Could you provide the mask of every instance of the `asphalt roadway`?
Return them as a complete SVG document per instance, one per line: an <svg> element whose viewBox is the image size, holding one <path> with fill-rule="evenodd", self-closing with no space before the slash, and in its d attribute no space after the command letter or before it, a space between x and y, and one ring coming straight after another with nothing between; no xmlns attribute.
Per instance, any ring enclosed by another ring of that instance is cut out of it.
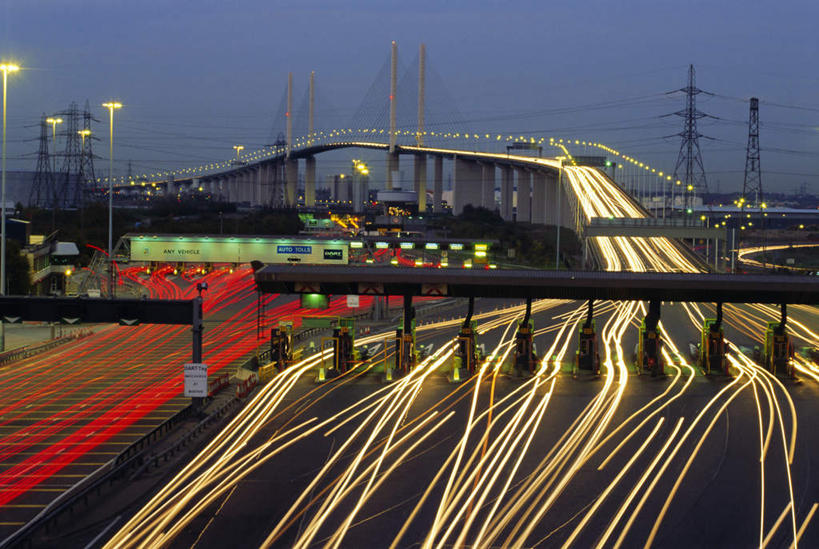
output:
<svg viewBox="0 0 819 549"><path fill-rule="evenodd" d="M680 398L672 401L623 446L602 470L598 468L623 436L613 438L579 466L553 504L525 539L525 546L562 547L589 509L595 512L570 544L579 548L596 544L634 487L639 498L651 481L660 478L638 513L626 505L620 525L634 515L634 523L622 541L625 547L644 545L676 481L685 473L652 543L657 547L749 547L759 545L761 498L765 515L763 534L767 534L789 503L786 442L790 434L790 413L781 394L777 397L780 407L762 405L764 421L781 413L783 420L773 422L763 470L760 466L760 422L753 385L747 384L720 415L710 408L672 458L666 453L658 465L668 465L663 475L650 474L640 489L638 482L680 420L684 430L704 407L731 384L731 377L696 375ZM327 462L328 457L355 434L355 420L325 437L322 429L261 465L196 517L169 544L173 547L258 547ZM343 538L342 547L388 547L460 439L467 420L474 379L452 385L441 372L426 378L405 419L405 425L446 401L455 413L444 428L434 432L398 466L385 483L365 502ZM817 383L807 379L782 381L795 406L799 426L790 473L796 510L793 526L789 513L768 540L768 547L788 547L819 497L819 475L815 473L819 456L819 436L811 424L819 408ZM605 377L575 376L566 371L558 375L549 404L513 477L507 495L532 472L604 387ZM377 375L363 375L347 381L335 380L318 387L307 374L292 388L281 408L292 402L301 417L328 418L385 386ZM609 427L609 432L647 404L663 395L673 378L638 376L631 372ZM412 547L421 544L434 520L443 485L438 482L397 546ZM679 305L663 307L664 324L681 350L699 336ZM276 547L292 547L316 513L314 505L290 524L272 545ZM325 545L353 505L345 502L333 512L312 540L312 546ZM525 378L502 374L495 379L493 398L495 403L525 383ZM276 434L293 417L287 414L265 425L247 445L252 448ZM308 496L316 496L348 466L356 451L352 447ZM805 547L819 547L819 527L808 521L799 543ZM439 329L426 338L437 347L449 340L457 329ZM728 328L728 338L748 348L755 343L748 335ZM489 403L491 383L484 381L479 391L479 408ZM498 341L501 330L493 330L479 339L488 349ZM815 313L802 311L791 313L812 327L817 325ZM636 331L631 326L622 342L624 350L633 349ZM536 337L538 348L547 349L551 334ZM534 316L536 328L550 323L545 313ZM559 313L573 310L577 303L558 307ZM713 429L705 436L705 428L714 416ZM619 527L606 545L610 547L620 531ZM598 316L598 330L608 315ZM507 463L501 476L512 474ZM607 497L594 507L604 490Z"/></svg>

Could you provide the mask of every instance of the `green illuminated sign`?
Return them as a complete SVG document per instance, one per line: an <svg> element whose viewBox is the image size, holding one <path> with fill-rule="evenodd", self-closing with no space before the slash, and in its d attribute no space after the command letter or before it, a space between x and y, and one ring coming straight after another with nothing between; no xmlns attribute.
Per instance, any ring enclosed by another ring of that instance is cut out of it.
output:
<svg viewBox="0 0 819 549"><path fill-rule="evenodd" d="M329 308L329 299L327 295L323 294L301 294L301 307L307 309L325 309Z"/></svg>

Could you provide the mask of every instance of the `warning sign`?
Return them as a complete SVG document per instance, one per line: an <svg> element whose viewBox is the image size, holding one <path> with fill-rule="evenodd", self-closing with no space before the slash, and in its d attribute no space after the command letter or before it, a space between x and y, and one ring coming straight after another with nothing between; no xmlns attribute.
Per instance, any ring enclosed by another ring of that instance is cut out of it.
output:
<svg viewBox="0 0 819 549"><path fill-rule="evenodd" d="M446 296L448 292L448 287L446 283L422 283L421 295L426 296Z"/></svg>
<svg viewBox="0 0 819 549"><path fill-rule="evenodd" d="M184 397L208 397L208 385L207 381L208 375L208 368L206 364L202 363L186 363L184 366Z"/></svg>
<svg viewBox="0 0 819 549"><path fill-rule="evenodd" d="M384 295L384 289L383 284L379 283L358 283L358 293L364 295Z"/></svg>
<svg viewBox="0 0 819 549"><path fill-rule="evenodd" d="M320 283L295 282L294 287L295 293L320 293Z"/></svg>

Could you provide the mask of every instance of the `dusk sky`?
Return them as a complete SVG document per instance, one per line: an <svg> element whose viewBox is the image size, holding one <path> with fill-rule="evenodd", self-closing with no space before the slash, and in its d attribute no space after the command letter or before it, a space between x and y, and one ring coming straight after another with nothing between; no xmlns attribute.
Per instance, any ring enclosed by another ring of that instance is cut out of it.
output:
<svg viewBox="0 0 819 549"><path fill-rule="evenodd" d="M430 124L461 119L470 130L585 139L603 142L671 173L680 145L681 118L660 116L682 109L683 95L664 93L684 86L689 62L695 64L698 86L716 95L699 97L698 108L720 119L702 119L700 131L714 139L700 142L710 186L725 191L741 187L745 158L749 96L760 97L763 185L767 191L790 191L803 182L819 193L819 76L816 1L639 1L621 2L475 1L349 2L237 0L229 2L180 0L0 0L0 59L18 62L25 70L10 78L8 92L9 170L35 169L39 117L65 109L71 101L89 104L99 120L107 120L100 103L115 98L126 106L116 115L116 171L123 175L129 159L136 173L187 167L230 158L233 144L243 144L249 150L268 143L276 127L288 71L294 72L297 104L303 99L310 70L317 71L319 127L349 126L368 90L386 88L386 82L372 84L388 59L390 40L397 40L403 66L413 67L421 41L427 45L428 66L442 85L430 88ZM318 160L323 174L344 169L354 151ZM107 159L107 124L96 125L96 153ZM399 95L414 101L415 89L399 90ZM446 116L443 111L457 107L459 115ZM106 160L98 161L98 171L105 173Z"/></svg>

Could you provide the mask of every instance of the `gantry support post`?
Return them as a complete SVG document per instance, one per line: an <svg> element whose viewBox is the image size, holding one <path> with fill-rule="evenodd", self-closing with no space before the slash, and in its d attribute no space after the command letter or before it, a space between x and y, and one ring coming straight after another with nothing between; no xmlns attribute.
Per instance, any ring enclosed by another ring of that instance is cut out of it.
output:
<svg viewBox="0 0 819 549"><path fill-rule="evenodd" d="M415 312L412 303L412 295L403 295L403 323L400 343L399 362L399 371L404 374L408 373L415 365L415 333L414 324Z"/></svg>
<svg viewBox="0 0 819 549"><path fill-rule="evenodd" d="M203 333L204 329L203 316L203 300L201 295L193 298L192 333L192 363L202 363L203 359L202 350L203 352ZM197 409L202 407L205 399L202 397L194 397L191 404Z"/></svg>

